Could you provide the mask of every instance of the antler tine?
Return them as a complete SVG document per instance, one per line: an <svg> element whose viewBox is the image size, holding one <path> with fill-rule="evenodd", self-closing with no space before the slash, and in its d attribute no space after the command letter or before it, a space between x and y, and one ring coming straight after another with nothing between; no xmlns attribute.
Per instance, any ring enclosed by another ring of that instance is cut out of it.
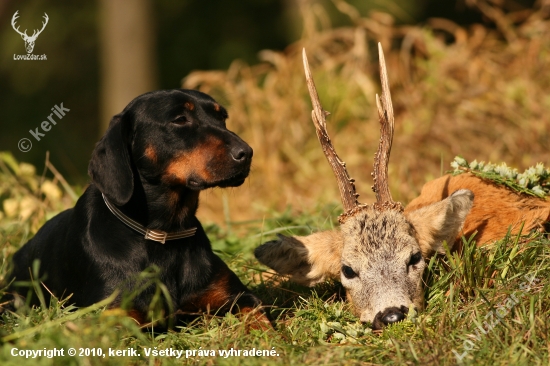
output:
<svg viewBox="0 0 550 366"><path fill-rule="evenodd" d="M11 24L13 28L16 32L22 36L25 35L26 37L26 30L23 32L19 31L20 25L19 27L18 25L16 29L16 21L19 17L18 13L18 9L14 14L12 18Z"/></svg>
<svg viewBox="0 0 550 366"><path fill-rule="evenodd" d="M324 153L336 177L339 189L344 210L346 212L358 206L357 195L355 188L354 181L349 175L347 171L345 162L340 159L336 152L326 129L326 116L330 114L322 108L316 88L311 74L305 50L303 48L303 60L306 79L313 108L312 113L312 119L316 129L317 136L321 144Z"/></svg>
<svg viewBox="0 0 550 366"><path fill-rule="evenodd" d="M42 32L48 23L49 19L48 15L45 12L43 17L45 21L41 23L43 24L43 26L41 30L39 31Z"/></svg>
<svg viewBox="0 0 550 366"><path fill-rule="evenodd" d="M16 20L19 18L18 11L19 10L17 10L12 17L11 23L13 28L15 29ZM19 28L18 26L17 29Z"/></svg>
<svg viewBox="0 0 550 366"><path fill-rule="evenodd" d="M43 17L45 21L42 22L42 28L39 30L35 30L35 32L37 32L36 36L38 36L45 28L48 23L49 19L49 18L45 12L45 15ZM34 34L33 35L34 37Z"/></svg>
<svg viewBox="0 0 550 366"><path fill-rule="evenodd" d="M381 135L377 152L374 161L374 170L373 174L374 180L373 190L376 194L377 201L378 205L388 205L392 207L396 205L392 199L388 181L388 166L391 149L394 130L394 115L384 55L381 44L378 42L380 70L380 75L382 87L382 93L381 98L376 94L376 101L380 124L380 129Z"/></svg>

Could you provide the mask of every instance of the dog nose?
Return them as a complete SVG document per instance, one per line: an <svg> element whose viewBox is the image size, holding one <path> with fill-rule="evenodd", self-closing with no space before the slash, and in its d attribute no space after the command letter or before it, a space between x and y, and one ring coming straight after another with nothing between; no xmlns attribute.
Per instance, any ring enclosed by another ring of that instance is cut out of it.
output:
<svg viewBox="0 0 550 366"><path fill-rule="evenodd" d="M232 148L230 152L231 155L233 159L237 162L242 162L248 160L252 157L253 152L251 147L247 146L244 146L240 145L242 146L237 146Z"/></svg>

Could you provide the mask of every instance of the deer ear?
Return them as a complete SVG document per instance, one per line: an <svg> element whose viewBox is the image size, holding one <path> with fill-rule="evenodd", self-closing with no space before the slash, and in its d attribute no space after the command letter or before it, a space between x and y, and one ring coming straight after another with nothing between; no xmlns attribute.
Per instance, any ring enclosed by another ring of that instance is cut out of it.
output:
<svg viewBox="0 0 550 366"><path fill-rule="evenodd" d="M423 256L426 258L436 253L444 254L445 252L443 245L444 240L452 248L456 238L462 228L466 218L473 205L474 195L470 190L462 189L455 192L444 200L435 203L404 214L416 231L416 237L419 243Z"/></svg>
<svg viewBox="0 0 550 366"><path fill-rule="evenodd" d="M130 145L131 125L127 113L121 113L113 117L105 134L95 146L88 168L88 172L93 182L98 188L110 201L119 206L126 204L132 196L134 186L133 175L130 158Z"/></svg>
<svg viewBox="0 0 550 366"><path fill-rule="evenodd" d="M289 237L278 235L278 239L265 243L257 248L254 253L257 259L262 263L275 270L279 274L289 276L293 282L310 287L322 282L329 278L340 279L341 258L343 243L343 239L340 231L325 231L302 237L299 236Z"/></svg>

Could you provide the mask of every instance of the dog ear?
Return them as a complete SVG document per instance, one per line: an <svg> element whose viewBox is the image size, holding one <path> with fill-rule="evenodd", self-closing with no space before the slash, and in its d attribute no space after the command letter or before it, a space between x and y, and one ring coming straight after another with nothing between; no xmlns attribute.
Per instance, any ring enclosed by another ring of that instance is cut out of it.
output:
<svg viewBox="0 0 550 366"><path fill-rule="evenodd" d="M123 112L113 117L105 134L95 146L88 168L88 172L93 182L98 188L110 201L119 206L126 204L130 199L133 193L134 186L130 155L130 143L131 127L128 114Z"/></svg>

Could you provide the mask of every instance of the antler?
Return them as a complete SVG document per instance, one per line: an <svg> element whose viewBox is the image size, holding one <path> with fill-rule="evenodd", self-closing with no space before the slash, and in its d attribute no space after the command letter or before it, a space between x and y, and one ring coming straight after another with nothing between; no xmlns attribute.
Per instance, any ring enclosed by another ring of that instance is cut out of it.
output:
<svg viewBox="0 0 550 366"><path fill-rule="evenodd" d="M42 29L38 30L34 30L32 36L29 37L26 33L27 30L24 32L19 31L19 27L18 25L16 29L16 19L19 18L18 13L18 11L16 11L12 18L11 24L14 30L20 35L25 37L25 39L36 39L45 28L48 23L49 19L48 15L45 12L43 17L45 20L42 24Z"/></svg>
<svg viewBox="0 0 550 366"><path fill-rule="evenodd" d="M380 76L382 88L382 93L381 98L376 94L376 101L380 124L380 131L381 135L377 152L374 161L374 171L372 174L374 181L373 190L376 194L377 202L376 206L397 209L402 209L401 203L395 203L392 199L388 181L388 166L391 149L394 130L394 116L387 72L383 50L381 44L378 43L380 71Z"/></svg>
<svg viewBox="0 0 550 366"><path fill-rule="evenodd" d="M45 13L43 17L44 19L45 17L45 22L42 22L43 26L42 29L41 29L38 31L35 30L32 37L38 37L38 36L44 29L48 23L49 19L48 15Z"/></svg>
<svg viewBox="0 0 550 366"><path fill-rule="evenodd" d="M16 32L22 36L24 36L28 37L26 33L26 29L24 33L19 31L19 25L16 29L16 19L19 18L18 13L18 9L15 14L13 16L11 22L11 24L13 28Z"/></svg>
<svg viewBox="0 0 550 366"><path fill-rule="evenodd" d="M335 150L326 129L326 116L330 114L322 108L316 88L312 77L307 59L306 53L304 48L303 53L303 60L306 79L313 108L312 113L312 119L315 126L317 135L325 155L336 177L342 201L344 212L351 210L359 205L357 199L358 195L355 190L354 179L351 179L346 169L346 163L340 159Z"/></svg>

